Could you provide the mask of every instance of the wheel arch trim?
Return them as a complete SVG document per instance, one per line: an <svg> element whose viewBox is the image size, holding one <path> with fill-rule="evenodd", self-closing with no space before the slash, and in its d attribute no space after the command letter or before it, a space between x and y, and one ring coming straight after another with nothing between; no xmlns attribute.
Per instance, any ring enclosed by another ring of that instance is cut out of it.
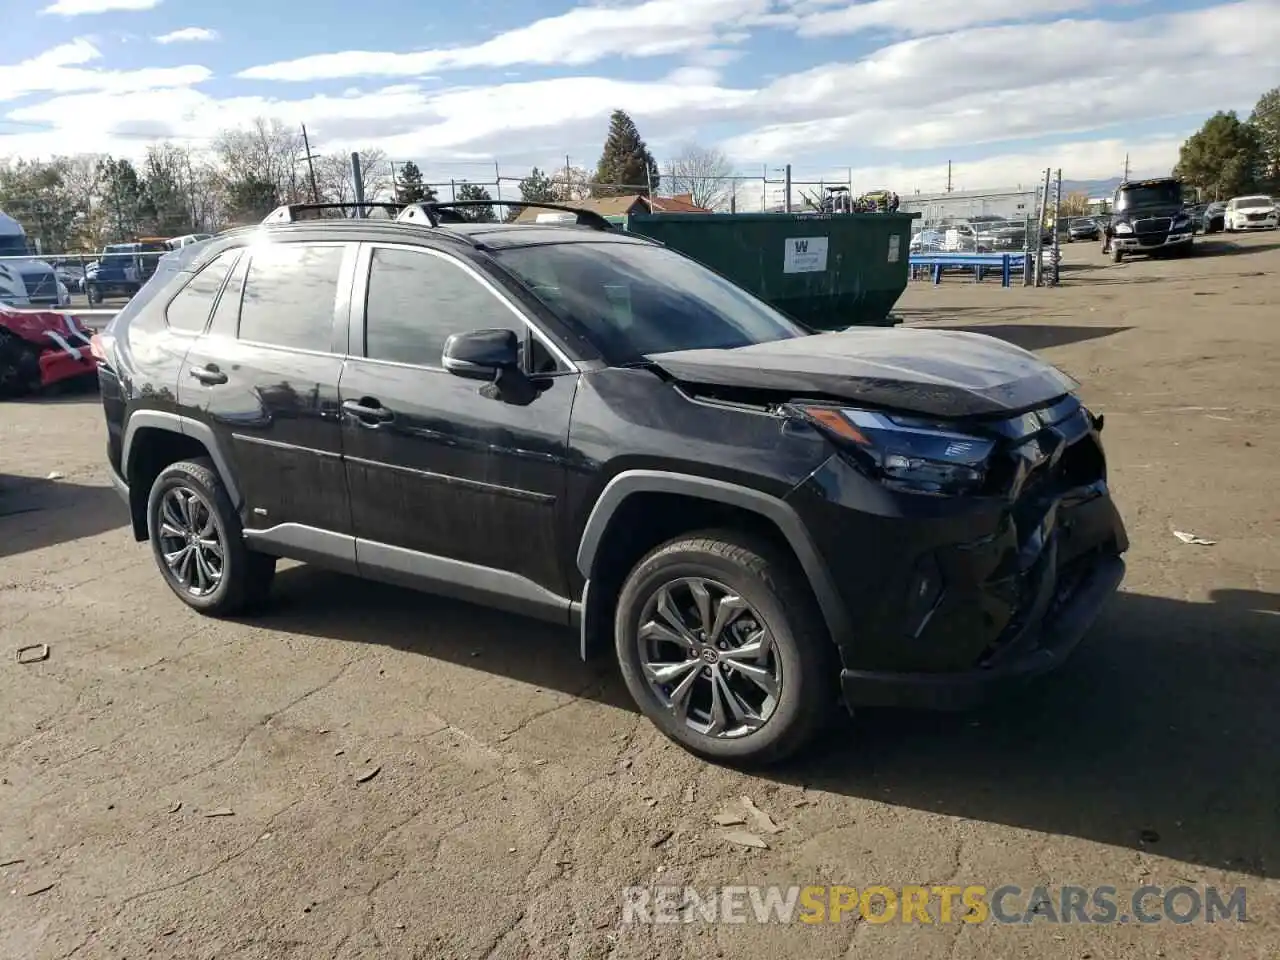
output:
<svg viewBox="0 0 1280 960"><path fill-rule="evenodd" d="M630 496L645 493L667 493L733 506L761 516L775 526L791 548L806 575L833 642L850 634L849 614L813 541L795 509L783 500L755 489L712 478L654 470L628 470L618 474L609 481L594 505L583 529L576 556L577 567L589 586L599 551L614 515ZM584 635L583 652L585 656L587 642Z"/></svg>
<svg viewBox="0 0 1280 960"><path fill-rule="evenodd" d="M193 418L165 411L139 410L131 414L126 425L122 442L121 462L125 472L125 480L130 478L134 440L141 429L154 429L190 437L201 443L209 453L232 502L238 510L243 503L233 475L218 443L214 432L210 426ZM141 496L146 496L150 491L140 491Z"/></svg>

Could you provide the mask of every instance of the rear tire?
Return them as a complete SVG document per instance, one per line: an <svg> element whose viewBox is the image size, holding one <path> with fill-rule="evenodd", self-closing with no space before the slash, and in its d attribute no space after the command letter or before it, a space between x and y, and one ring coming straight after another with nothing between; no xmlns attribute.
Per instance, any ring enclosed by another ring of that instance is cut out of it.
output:
<svg viewBox="0 0 1280 960"><path fill-rule="evenodd" d="M815 599L791 556L769 542L726 530L686 534L652 550L626 577L615 611L615 647L624 680L641 711L668 737L694 754L713 761L752 766L778 762L804 748L833 714L837 690L837 658Z"/></svg>
<svg viewBox="0 0 1280 960"><path fill-rule="evenodd" d="M201 458L173 463L160 472L152 486L147 509L149 539L158 568L167 585L187 605L204 614L217 617L235 616L265 601L274 578L276 558L250 550L245 543L241 521L212 462Z"/></svg>

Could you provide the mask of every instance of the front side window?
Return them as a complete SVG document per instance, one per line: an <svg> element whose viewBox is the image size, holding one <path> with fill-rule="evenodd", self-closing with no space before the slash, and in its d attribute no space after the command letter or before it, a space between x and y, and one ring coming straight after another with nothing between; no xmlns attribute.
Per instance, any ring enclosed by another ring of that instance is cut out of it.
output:
<svg viewBox="0 0 1280 960"><path fill-rule="evenodd" d="M502 264L517 276L551 311L598 346L612 363L632 362L650 354L689 349L737 347L806 335L807 331L786 316L702 265L666 248L646 244L586 241L508 249L497 254Z"/></svg>
<svg viewBox="0 0 1280 960"><path fill-rule="evenodd" d="M339 274L345 250L344 246L301 243L266 243L252 249L242 298L239 327L239 338L255 342L298 349L328 351L330 347Z"/></svg>
<svg viewBox="0 0 1280 960"><path fill-rule="evenodd" d="M372 253L366 303L365 354L367 358L422 366L441 367L444 344L451 334L486 329L512 329L523 335L523 324L495 295L458 264L428 252L395 248L375 248Z"/></svg>
<svg viewBox="0 0 1280 960"><path fill-rule="evenodd" d="M166 320L171 329L192 332L201 332L204 328L219 292L240 251L233 249L224 252L199 271L168 305L166 312Z"/></svg>

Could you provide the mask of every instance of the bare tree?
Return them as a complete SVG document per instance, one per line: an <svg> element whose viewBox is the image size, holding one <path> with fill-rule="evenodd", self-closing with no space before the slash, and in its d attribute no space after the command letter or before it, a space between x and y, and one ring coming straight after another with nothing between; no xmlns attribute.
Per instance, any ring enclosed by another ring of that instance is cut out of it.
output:
<svg viewBox="0 0 1280 960"><path fill-rule="evenodd" d="M218 134L214 142L214 150L228 184L254 181L271 184L280 202L299 202L305 197L305 180L299 167L306 154L300 129L290 128L277 119L256 118L247 129L228 129Z"/></svg>
<svg viewBox="0 0 1280 960"><path fill-rule="evenodd" d="M592 174L582 167L571 166L548 170L553 202L579 201L591 197Z"/></svg>
<svg viewBox="0 0 1280 960"><path fill-rule="evenodd" d="M676 158L668 162L664 175L664 186L673 194L690 194L694 204L714 211L728 206L733 187L732 166L727 156L717 149L701 147L695 144L686 144Z"/></svg>
<svg viewBox="0 0 1280 960"><path fill-rule="evenodd" d="M315 163L317 186L323 201L335 203L354 203L357 195L351 161L350 153L331 153L318 158ZM380 149L366 149L359 152L361 163L361 179L365 201L390 199L393 195L390 165L387 160L385 152Z"/></svg>

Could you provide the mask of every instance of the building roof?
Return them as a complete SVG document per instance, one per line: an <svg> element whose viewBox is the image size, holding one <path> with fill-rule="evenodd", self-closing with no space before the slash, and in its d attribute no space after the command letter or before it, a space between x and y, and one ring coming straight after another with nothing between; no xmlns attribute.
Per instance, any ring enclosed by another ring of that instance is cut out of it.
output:
<svg viewBox="0 0 1280 960"><path fill-rule="evenodd" d="M649 197L639 194L628 194L619 196L591 198L566 202L567 206L590 211L605 216L622 216L638 212L675 213L711 213L712 211L694 204L690 195L686 194L670 197ZM534 207L522 209L515 222L536 222L539 215L551 212Z"/></svg>

